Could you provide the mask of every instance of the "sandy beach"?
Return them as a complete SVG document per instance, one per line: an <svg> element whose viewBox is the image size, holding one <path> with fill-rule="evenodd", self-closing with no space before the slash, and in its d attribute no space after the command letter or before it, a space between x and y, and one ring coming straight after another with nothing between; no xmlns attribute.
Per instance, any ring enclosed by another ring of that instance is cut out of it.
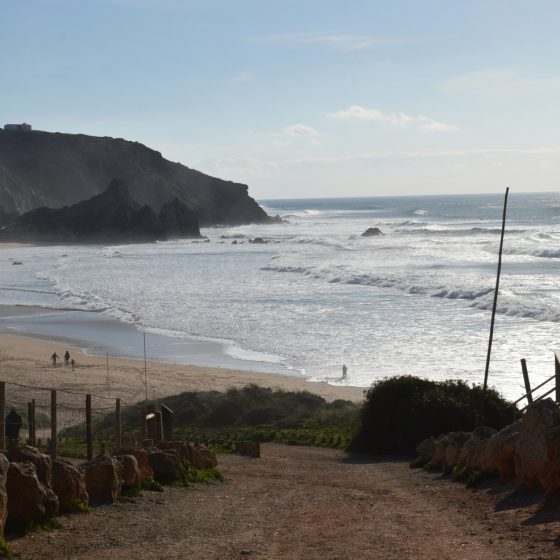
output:
<svg viewBox="0 0 560 560"><path fill-rule="evenodd" d="M3 381L38 387L67 390L121 398L126 403L133 404L144 399L145 391L144 360L110 357L108 373L106 357L101 356L88 356L81 347L65 346L60 340L52 341L32 338L28 336L0 334L0 377ZM305 390L315 393L330 401L341 398L359 402L363 397L363 389L355 387L338 387L323 383L308 382L304 377L267 373L147 361L148 396L151 400L187 391L224 390L234 387L241 387L251 383L270 388L296 391ZM56 351L61 360L67 348L76 362L75 372L69 366L59 365L53 368L50 362L50 355Z"/></svg>

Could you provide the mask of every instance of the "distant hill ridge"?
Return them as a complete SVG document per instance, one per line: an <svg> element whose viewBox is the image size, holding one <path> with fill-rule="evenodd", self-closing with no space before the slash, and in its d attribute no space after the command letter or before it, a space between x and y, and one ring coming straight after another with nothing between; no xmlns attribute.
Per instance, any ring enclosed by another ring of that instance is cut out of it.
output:
<svg viewBox="0 0 560 560"><path fill-rule="evenodd" d="M16 211L20 214L41 207L59 208L73 205L103 192L114 178L119 178L128 184L131 196L140 206L149 205L157 215L165 204L176 198L197 214L200 226L263 223L272 220L248 193L247 185L214 178L180 164L165 160L160 153L139 143L115 138L49 132L0 130L0 207L7 213Z"/></svg>

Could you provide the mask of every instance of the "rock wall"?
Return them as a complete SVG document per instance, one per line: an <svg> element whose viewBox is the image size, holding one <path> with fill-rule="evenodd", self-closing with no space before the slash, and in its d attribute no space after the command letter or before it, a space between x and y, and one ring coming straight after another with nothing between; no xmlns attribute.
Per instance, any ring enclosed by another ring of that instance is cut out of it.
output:
<svg viewBox="0 0 560 560"><path fill-rule="evenodd" d="M494 474L505 480L515 480L526 487L541 489L552 495L560 491L560 407L549 398L531 404L521 419L497 432L489 427L480 427L470 434L456 432L425 440L418 445L417 450L420 461L447 472L453 470L465 474L474 472Z"/></svg>

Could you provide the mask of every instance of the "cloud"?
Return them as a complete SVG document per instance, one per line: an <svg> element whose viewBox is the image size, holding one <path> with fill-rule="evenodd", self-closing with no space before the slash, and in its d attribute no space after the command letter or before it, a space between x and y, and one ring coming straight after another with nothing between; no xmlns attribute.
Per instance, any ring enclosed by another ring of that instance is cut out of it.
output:
<svg viewBox="0 0 560 560"><path fill-rule="evenodd" d="M387 46L396 46L411 43L410 39L371 37L357 34L341 33L313 32L307 32L303 33L291 33L254 37L250 40L254 42L270 44L307 44L325 46L335 50L348 51L355 51L369 48Z"/></svg>
<svg viewBox="0 0 560 560"><path fill-rule="evenodd" d="M560 156L560 145L551 147L531 148L482 148L423 150L382 150L353 154L319 156L321 155L314 155L282 160L264 160L250 157L228 158L212 158L212 164L217 168L222 168L263 172L267 170L278 170L282 168L300 165L311 165L315 164L328 165L351 163L358 163L363 161L388 160L401 159L399 160L411 159L480 158L493 165L497 160L501 166L506 164L502 161L511 158L516 161L519 157L542 158L546 156Z"/></svg>
<svg viewBox="0 0 560 560"><path fill-rule="evenodd" d="M284 128L280 131L283 136L294 137L313 137L319 135L318 131L312 127L302 124L295 124Z"/></svg>
<svg viewBox="0 0 560 560"><path fill-rule="evenodd" d="M242 71L238 73L232 78L232 81L236 82L240 82L249 81L255 79L255 76L251 73L247 71Z"/></svg>
<svg viewBox="0 0 560 560"><path fill-rule="evenodd" d="M458 128L454 125L448 124L434 120L423 115L415 116L410 116L403 112L395 113L386 113L376 109L367 109L357 105L353 105L336 112L327 114L328 118L335 120L355 120L385 122L397 126L403 127L410 126L416 126L423 129L441 132L451 131Z"/></svg>
<svg viewBox="0 0 560 560"><path fill-rule="evenodd" d="M483 69L469 73L452 77L441 82L438 86L438 90L444 93L456 95L489 96L508 96L554 94L560 93L560 77L531 77L523 76L520 70L514 67L500 67Z"/></svg>

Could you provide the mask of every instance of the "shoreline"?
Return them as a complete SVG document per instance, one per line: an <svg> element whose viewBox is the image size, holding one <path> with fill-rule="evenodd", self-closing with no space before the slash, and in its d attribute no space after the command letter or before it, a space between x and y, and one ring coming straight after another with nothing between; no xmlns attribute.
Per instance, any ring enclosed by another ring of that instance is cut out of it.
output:
<svg viewBox="0 0 560 560"><path fill-rule="evenodd" d="M88 334L102 332L107 339L115 338L112 349L118 349L120 341L132 335L139 339L140 331L131 325L82 311L73 312L21 306L0 306L0 380L48 389L68 390L105 396L117 397L130 404L145 400L144 356L115 357L111 351L107 362L106 352L87 338ZM157 399L187 391L224 391L254 383L260 386L288 391L309 391L330 401L341 399L362 402L364 389L360 387L330 385L325 382L311 381L301 375L241 368L250 362L231 358L231 363L238 367L218 367L206 364L200 365L173 362L172 354L167 360L159 358L169 349L173 353L173 347L179 346L182 352L187 348L210 360L216 348L210 343L191 343L150 334L150 339L159 336L167 342L158 350L156 359L150 351L147 363L148 399ZM53 368L49 358L55 350L61 359L67 349L76 361L76 371L62 365ZM21 323L28 320L40 326L39 332L24 332ZM77 336L56 336L64 330L72 334L72 328ZM142 339L136 341L137 350L142 347ZM75 400L81 402L83 395L77 395ZM264 365L254 361L254 367Z"/></svg>

